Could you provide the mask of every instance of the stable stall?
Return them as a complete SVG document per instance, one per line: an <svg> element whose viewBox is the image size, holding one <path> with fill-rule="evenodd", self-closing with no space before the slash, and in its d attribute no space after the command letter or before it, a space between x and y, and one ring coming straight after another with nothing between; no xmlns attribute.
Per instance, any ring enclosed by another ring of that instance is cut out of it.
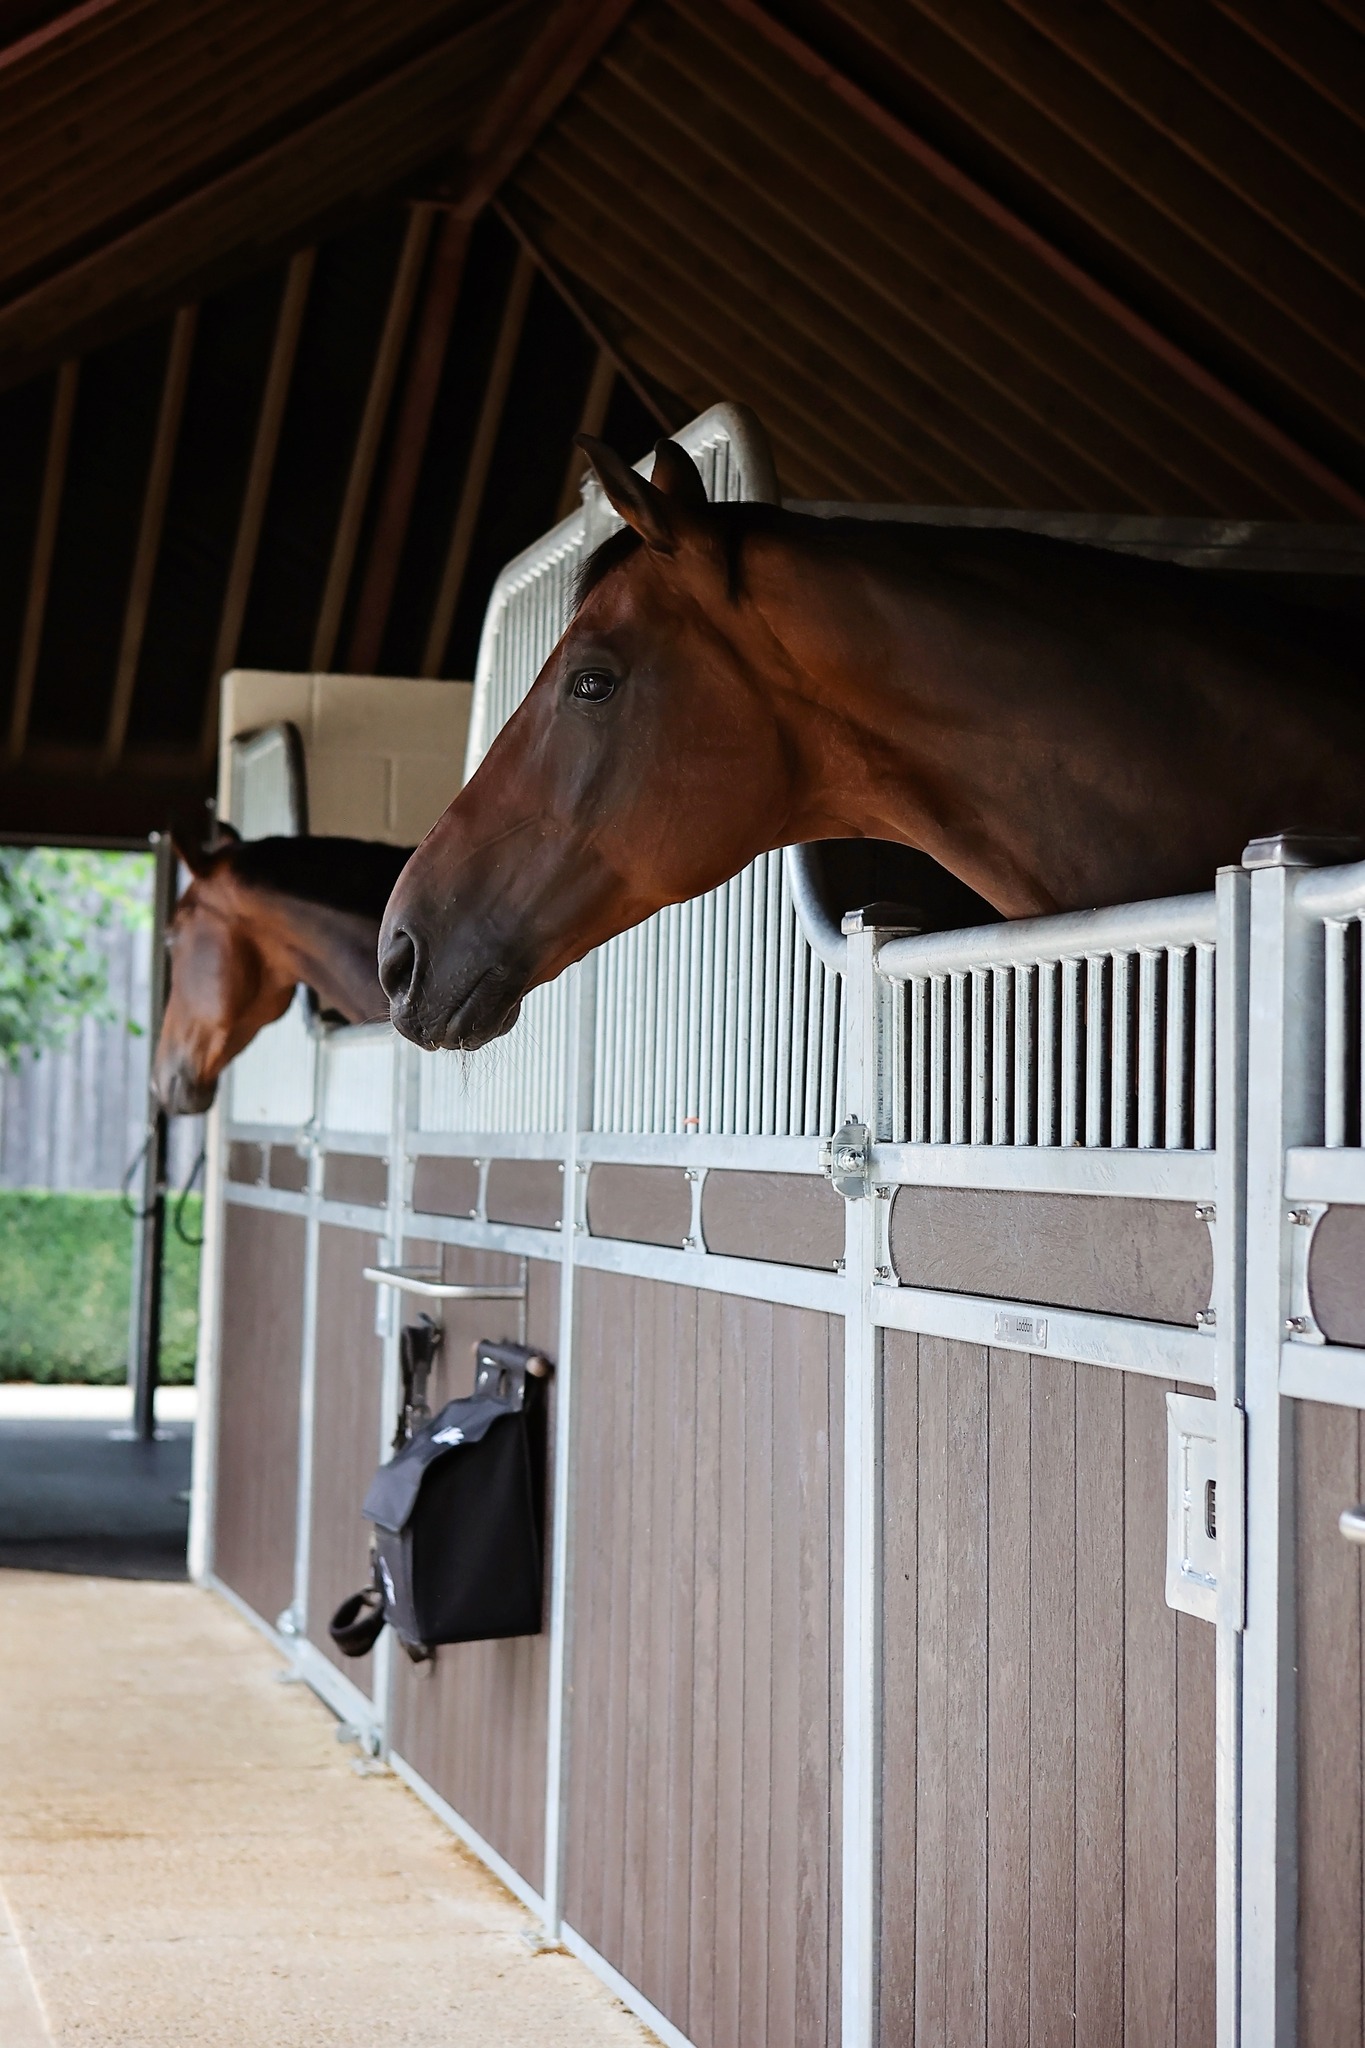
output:
<svg viewBox="0 0 1365 2048"><path fill-rule="evenodd" d="M669 2043L898 2045L909 2040L1248 2043L1285 2039L1296 1994L1301 2041L1335 2043L1359 2033L1362 1817L1359 1557L1335 1527L1362 1492L1358 1408L1365 1404L1360 951L1365 869L1311 870L1326 848L1268 842L1198 897L942 934L863 917L811 855L768 855L711 896L670 908L532 995L512 1036L475 1057L420 1054L381 1025L325 1031L301 1001L230 1069L213 1122L194 1532L195 1566L268 1631L307 1682ZM448 1647L414 1665L385 1636L361 1663L337 1658L326 1622L368 1570L360 1500L395 1428L400 1327L424 1309L444 1323L431 1406L470 1389L475 1339L521 1337L552 1359L544 1625L538 1635ZM575 567L615 522L591 484L579 509L503 571L486 618L462 767L459 685L344 681L294 678L237 677L226 688L221 803L237 824L417 836L478 762L559 636ZM1194 521L1009 519L1170 558L1339 579L1360 567L1355 536ZM718 406L680 433L716 499L776 495L764 442L741 410Z"/></svg>

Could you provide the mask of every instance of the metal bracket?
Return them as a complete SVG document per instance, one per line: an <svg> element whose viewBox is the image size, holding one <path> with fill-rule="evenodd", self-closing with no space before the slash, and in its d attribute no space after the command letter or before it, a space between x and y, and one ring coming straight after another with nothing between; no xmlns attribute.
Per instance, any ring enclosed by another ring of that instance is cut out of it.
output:
<svg viewBox="0 0 1365 2048"><path fill-rule="evenodd" d="M1328 1341L1313 1315L1309 1284L1309 1267L1313 1240L1319 1225L1329 1206L1323 1202L1305 1202L1289 1209L1285 1219L1289 1227L1289 1262L1288 1303L1284 1335L1292 1341L1320 1346Z"/></svg>
<svg viewBox="0 0 1365 2048"><path fill-rule="evenodd" d="M843 1124L830 1139L822 1142L819 1153L819 1163L837 1192L847 1200L866 1199L871 1193L871 1131L861 1121L854 1119Z"/></svg>

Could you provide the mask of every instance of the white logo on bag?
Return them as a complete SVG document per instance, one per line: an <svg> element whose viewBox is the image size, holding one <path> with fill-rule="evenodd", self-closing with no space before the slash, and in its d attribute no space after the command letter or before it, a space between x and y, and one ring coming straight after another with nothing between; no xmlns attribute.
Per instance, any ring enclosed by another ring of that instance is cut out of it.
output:
<svg viewBox="0 0 1365 2048"><path fill-rule="evenodd" d="M464 1432L459 1426L451 1425L435 1434L432 1441L437 1444L444 1444L455 1445L464 1442Z"/></svg>
<svg viewBox="0 0 1365 2048"><path fill-rule="evenodd" d="M396 1590L387 1562L381 1558L379 1562L379 1568L387 1601L391 1605L396 1604Z"/></svg>

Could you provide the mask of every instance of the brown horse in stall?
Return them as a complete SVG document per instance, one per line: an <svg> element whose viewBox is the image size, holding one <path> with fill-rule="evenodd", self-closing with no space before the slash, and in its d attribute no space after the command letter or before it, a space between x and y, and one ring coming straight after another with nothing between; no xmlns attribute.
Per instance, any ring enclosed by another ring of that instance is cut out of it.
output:
<svg viewBox="0 0 1365 2048"><path fill-rule="evenodd" d="M656 909L721 884L761 852L802 841L874 837L920 848L1010 918L1205 889L1252 837L1287 827L1365 829L1365 672L1360 621L1344 613L1284 603L1237 576L1184 568L1018 531L805 517L763 504L709 504L689 456L663 440L648 483L601 443L584 441L609 500L627 523L586 564L574 617L524 702L402 873L384 919L379 970L397 1028L422 1046L478 1047L511 1027L525 992Z"/></svg>
<svg viewBox="0 0 1365 2048"><path fill-rule="evenodd" d="M377 979L376 948L383 909L411 849L343 838L271 838L242 842L228 828L226 843L205 854L178 852L193 876L177 904L167 935L171 983L154 1065L154 1087L165 1109L172 1114L196 1114L210 1107L222 1070L263 1028L283 1015L301 982L314 992L322 1013L352 1024L386 1016L386 999Z"/></svg>

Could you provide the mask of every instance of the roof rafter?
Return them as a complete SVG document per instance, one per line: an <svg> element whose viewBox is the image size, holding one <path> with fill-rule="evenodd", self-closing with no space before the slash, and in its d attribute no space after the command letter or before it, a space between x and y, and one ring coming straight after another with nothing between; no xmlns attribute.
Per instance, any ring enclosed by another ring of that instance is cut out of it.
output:
<svg viewBox="0 0 1365 2048"><path fill-rule="evenodd" d="M1030 253L1194 389L1290 464L1354 519L1365 518L1365 496L1254 407L960 169L755 0L721 0L724 5L957 196Z"/></svg>

